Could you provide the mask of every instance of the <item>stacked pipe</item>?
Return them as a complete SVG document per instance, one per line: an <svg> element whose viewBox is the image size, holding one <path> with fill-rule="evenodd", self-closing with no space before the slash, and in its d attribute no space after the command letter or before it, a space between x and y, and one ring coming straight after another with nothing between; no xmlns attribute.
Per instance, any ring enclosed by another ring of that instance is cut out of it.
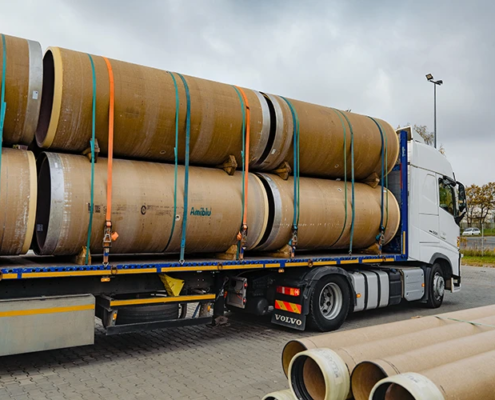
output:
<svg viewBox="0 0 495 400"><path fill-rule="evenodd" d="M243 240L244 249L272 253L285 248L297 232L297 250L366 250L387 244L395 235L400 223L399 208L395 197L383 186L398 157L398 140L393 128L382 120L320 106L265 93L55 47L50 47L36 68L30 65L28 74L39 86L41 70L43 87L38 90L36 117L37 125L34 143L32 120L25 136L19 135L20 127L5 125L5 145L26 144L38 149L38 192L34 249L42 255L77 255L87 244L91 253L102 253L106 226L112 227L112 253L219 253L228 252ZM26 251L25 246L12 253L0 248L0 254L18 254ZM18 77L26 87L34 86L26 77ZM20 49L23 38L18 40L12 51ZM15 103L15 96L9 94L7 103ZM15 86L6 79L7 88ZM33 223L26 228L32 234ZM34 215L34 205L27 214ZM7 117L16 114L8 109Z"/></svg>
<svg viewBox="0 0 495 400"><path fill-rule="evenodd" d="M30 248L35 224L36 202L37 195L35 158L32 152L27 150L27 146L33 141L38 120L42 93L42 51L39 43L32 41L1 34L0 45L0 146L0 255L16 255L26 253Z"/></svg>
<svg viewBox="0 0 495 400"><path fill-rule="evenodd" d="M347 398L382 400L408 399L423 400L457 399L462 400L492 398L495 391L495 335L495 306L482 307L347 331L327 334L288 342L284 348L282 356L283 369L288 377L293 396L298 399L329 400L343 400Z"/></svg>

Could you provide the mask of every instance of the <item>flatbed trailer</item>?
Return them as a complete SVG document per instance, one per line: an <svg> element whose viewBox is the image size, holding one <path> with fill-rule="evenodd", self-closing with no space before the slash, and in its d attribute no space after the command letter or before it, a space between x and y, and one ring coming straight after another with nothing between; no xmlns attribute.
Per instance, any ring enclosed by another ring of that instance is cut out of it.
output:
<svg viewBox="0 0 495 400"><path fill-rule="evenodd" d="M441 168L437 171L432 167L418 168L414 164L430 151L425 145L415 141L411 129L399 131L400 155L397 164L389 176L389 188L398 200L401 220L398 235L378 254L352 254L340 252L297 252L294 258L269 257L265 255L248 255L242 260L225 260L214 257L207 258L192 256L180 263L175 256L151 255L110 255L110 264L104 265L101 257L93 256L91 265L79 265L69 258L32 256L0 257L0 355L12 354L89 344L93 344L95 316L99 317L108 335L146 330L209 323L222 324L225 310L263 315L271 312L273 323L301 330L307 327L322 331L338 329L349 313L396 304L403 300L424 302L433 308L441 305L445 288L455 292L460 289L460 258L457 245L442 236L442 228L427 232L429 239L418 236L418 226L423 215L415 197L421 194L410 184L415 178L412 168L433 174L441 187L451 181L452 188L457 185L455 220L462 209L464 191L462 185ZM187 311L187 303L198 303L192 316ZM437 186L437 211L441 220L444 210L439 202ZM411 228L409 222L412 218L416 225Z"/></svg>

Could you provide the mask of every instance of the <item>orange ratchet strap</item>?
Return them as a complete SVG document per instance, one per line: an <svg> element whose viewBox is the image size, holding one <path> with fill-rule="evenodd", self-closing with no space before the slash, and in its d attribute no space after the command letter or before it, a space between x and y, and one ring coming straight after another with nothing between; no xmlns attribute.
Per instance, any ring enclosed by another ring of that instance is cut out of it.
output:
<svg viewBox="0 0 495 400"><path fill-rule="evenodd" d="M242 261L244 252L246 246L248 227L247 222L248 200L248 189L249 167L249 160L250 138L250 108L247 96L241 87L235 86L241 94L246 108L246 116L245 139L244 169L244 200L243 217L241 230L238 238L240 242L240 246L239 257Z"/></svg>
<svg viewBox="0 0 495 400"><path fill-rule="evenodd" d="M105 57L103 57L107 66L109 77L110 94L109 101L109 121L108 138L107 185L107 201L105 223L103 241L103 265L108 265L109 254L112 240L116 240L118 236L117 232L112 232L111 214L112 210L112 182L113 160L113 150L114 128L114 113L115 91L114 77L112 67L110 61Z"/></svg>

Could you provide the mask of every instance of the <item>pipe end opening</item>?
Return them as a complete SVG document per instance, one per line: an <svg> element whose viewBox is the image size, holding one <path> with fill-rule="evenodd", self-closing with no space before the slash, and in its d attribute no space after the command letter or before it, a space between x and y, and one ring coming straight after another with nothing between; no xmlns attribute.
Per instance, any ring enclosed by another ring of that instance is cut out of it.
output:
<svg viewBox="0 0 495 400"><path fill-rule="evenodd" d="M53 52L48 48L43 58L43 79L40 112L36 133L36 141L39 147L46 147L45 144L50 124L53 105L53 101L55 88L55 66Z"/></svg>
<svg viewBox="0 0 495 400"><path fill-rule="evenodd" d="M352 393L354 396L355 400L368 400L374 386L381 380L387 377L383 370L377 365L371 362L362 362L356 366L352 373L351 382Z"/></svg>
<svg viewBox="0 0 495 400"><path fill-rule="evenodd" d="M290 363L294 357L299 353L308 349L301 343L297 341L289 341L285 346L282 353L282 364L285 375L288 376Z"/></svg>
<svg viewBox="0 0 495 400"><path fill-rule="evenodd" d="M290 369L290 380L292 388L297 398L311 399L316 400L324 400L326 397L326 384L325 379L321 370L317 363L310 357L306 355L299 355L293 359Z"/></svg>

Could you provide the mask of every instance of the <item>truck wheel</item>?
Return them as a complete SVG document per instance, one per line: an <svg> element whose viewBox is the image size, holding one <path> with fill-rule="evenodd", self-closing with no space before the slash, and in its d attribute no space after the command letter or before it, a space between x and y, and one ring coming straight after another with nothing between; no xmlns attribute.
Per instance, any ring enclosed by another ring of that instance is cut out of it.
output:
<svg viewBox="0 0 495 400"><path fill-rule="evenodd" d="M338 329L344 322L349 312L350 306L350 289L349 284L345 277L336 274L332 274L324 277L317 282L311 294L310 301L310 308L308 318L308 324L314 329L321 331L330 331Z"/></svg>
<svg viewBox="0 0 495 400"><path fill-rule="evenodd" d="M116 324L119 325L146 322L165 320L179 319L179 304L154 304L152 305L142 305L128 306L118 310Z"/></svg>
<svg viewBox="0 0 495 400"><path fill-rule="evenodd" d="M438 263L434 263L431 269L430 276L428 284L428 295L427 306L430 308L437 308L441 306L443 302L444 295L445 289L445 281L443 273L441 266Z"/></svg>

